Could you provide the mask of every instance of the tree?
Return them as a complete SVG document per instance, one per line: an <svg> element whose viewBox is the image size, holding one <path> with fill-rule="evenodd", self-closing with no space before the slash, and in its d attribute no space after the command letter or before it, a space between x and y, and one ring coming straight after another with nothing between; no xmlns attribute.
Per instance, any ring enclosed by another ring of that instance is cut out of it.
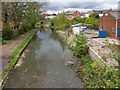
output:
<svg viewBox="0 0 120 90"><path fill-rule="evenodd" d="M63 13L59 13L57 16L51 19L50 18L51 27L55 29L56 30L65 30L69 28L70 26L69 22L66 17L66 15L63 11ZM53 27L53 25L54 25L54 26Z"/></svg>
<svg viewBox="0 0 120 90"><path fill-rule="evenodd" d="M90 18L86 18L85 21L86 24L92 24L92 19Z"/></svg>
<svg viewBox="0 0 120 90"><path fill-rule="evenodd" d="M95 19L99 19L100 17L98 13L93 13L89 15L90 18Z"/></svg>
<svg viewBox="0 0 120 90"><path fill-rule="evenodd" d="M2 6L2 12L3 10L2 15L3 19L2 20L3 24L3 28L5 28L9 26L10 29L15 30L19 30L19 28L22 32L26 31L25 32L35 27L36 23L39 22L44 19L42 15L42 6L44 5L43 3L33 2L3 2L2 4L3 8Z"/></svg>

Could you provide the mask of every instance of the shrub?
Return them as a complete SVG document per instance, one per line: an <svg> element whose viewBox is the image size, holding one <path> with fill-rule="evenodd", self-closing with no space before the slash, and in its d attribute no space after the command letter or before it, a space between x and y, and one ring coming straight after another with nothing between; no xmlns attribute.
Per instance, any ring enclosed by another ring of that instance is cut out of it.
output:
<svg viewBox="0 0 120 90"><path fill-rule="evenodd" d="M78 36L77 37L75 41L75 46L71 49L73 50L73 54L78 57L80 57L84 55L86 55L88 50L86 49L88 48L87 45L87 37L83 34L82 34Z"/></svg>
<svg viewBox="0 0 120 90"><path fill-rule="evenodd" d="M119 73L118 75L118 69L114 69L113 67L103 66L105 67L100 66L102 62L96 62L94 61L93 63L88 65L84 66L84 75L85 73L84 78L84 83L85 87L90 88L118 88L119 86L119 75L118 77Z"/></svg>
<svg viewBox="0 0 120 90"><path fill-rule="evenodd" d="M12 39L13 35L13 32L9 26L8 25L3 29L2 33L2 37L6 40Z"/></svg>
<svg viewBox="0 0 120 90"><path fill-rule="evenodd" d="M22 28L21 26L19 30L18 31L19 36L20 35L25 33L24 30L23 26Z"/></svg>
<svg viewBox="0 0 120 90"><path fill-rule="evenodd" d="M24 34L24 33L29 31L31 27L32 26L28 23L23 23L18 31L19 35Z"/></svg>

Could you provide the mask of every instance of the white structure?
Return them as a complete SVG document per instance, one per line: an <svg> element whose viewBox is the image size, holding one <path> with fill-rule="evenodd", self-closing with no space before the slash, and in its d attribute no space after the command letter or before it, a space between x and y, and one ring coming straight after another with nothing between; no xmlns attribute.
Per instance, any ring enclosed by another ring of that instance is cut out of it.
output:
<svg viewBox="0 0 120 90"><path fill-rule="evenodd" d="M52 15L50 16L46 16L46 19L50 19L55 17L57 17Z"/></svg>
<svg viewBox="0 0 120 90"><path fill-rule="evenodd" d="M86 13L85 16L85 17L89 17L90 14Z"/></svg>
<svg viewBox="0 0 120 90"><path fill-rule="evenodd" d="M80 33L80 24L75 24L77 25L72 25L72 30L74 35L79 35Z"/></svg>

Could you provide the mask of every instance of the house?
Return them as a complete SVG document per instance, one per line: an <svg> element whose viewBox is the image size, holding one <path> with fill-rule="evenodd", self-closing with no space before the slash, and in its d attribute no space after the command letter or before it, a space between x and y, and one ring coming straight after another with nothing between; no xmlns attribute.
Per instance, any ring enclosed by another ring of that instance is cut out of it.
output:
<svg viewBox="0 0 120 90"><path fill-rule="evenodd" d="M113 10L111 9L107 9L105 10L95 10L89 11L85 13L85 17L89 17L90 14L94 13L98 13L101 18L105 12Z"/></svg>
<svg viewBox="0 0 120 90"><path fill-rule="evenodd" d="M68 21L69 20L71 20L76 17L80 17L83 18L85 16L84 13L80 13L79 11L67 11L66 13Z"/></svg>
<svg viewBox="0 0 120 90"><path fill-rule="evenodd" d="M120 38L120 11L118 10L113 10L105 12L101 18L100 19L99 26L99 30L106 30L107 34L108 37L115 38Z"/></svg>

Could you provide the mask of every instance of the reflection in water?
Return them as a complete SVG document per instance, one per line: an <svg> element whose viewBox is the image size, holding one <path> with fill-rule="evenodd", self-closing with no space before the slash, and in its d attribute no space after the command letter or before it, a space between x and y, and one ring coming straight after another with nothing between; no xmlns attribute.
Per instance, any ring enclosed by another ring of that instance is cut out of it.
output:
<svg viewBox="0 0 120 90"><path fill-rule="evenodd" d="M64 65L67 60L71 60L73 58L72 55L69 50L66 46L56 34L51 32L41 31L42 32L38 32L31 42L27 48L29 51L26 55L26 57L23 61L23 64L19 67L15 68L11 74L10 74L8 79L7 82L4 87L15 88L53 88L78 88L83 87L83 84L81 80L77 77L76 76L75 72L68 66Z"/></svg>
<svg viewBox="0 0 120 90"><path fill-rule="evenodd" d="M52 32L50 36L50 38L55 39L53 40L59 41L60 44L63 49L64 52L64 50L66 45L64 41L59 37L58 38L58 34L56 32Z"/></svg>

